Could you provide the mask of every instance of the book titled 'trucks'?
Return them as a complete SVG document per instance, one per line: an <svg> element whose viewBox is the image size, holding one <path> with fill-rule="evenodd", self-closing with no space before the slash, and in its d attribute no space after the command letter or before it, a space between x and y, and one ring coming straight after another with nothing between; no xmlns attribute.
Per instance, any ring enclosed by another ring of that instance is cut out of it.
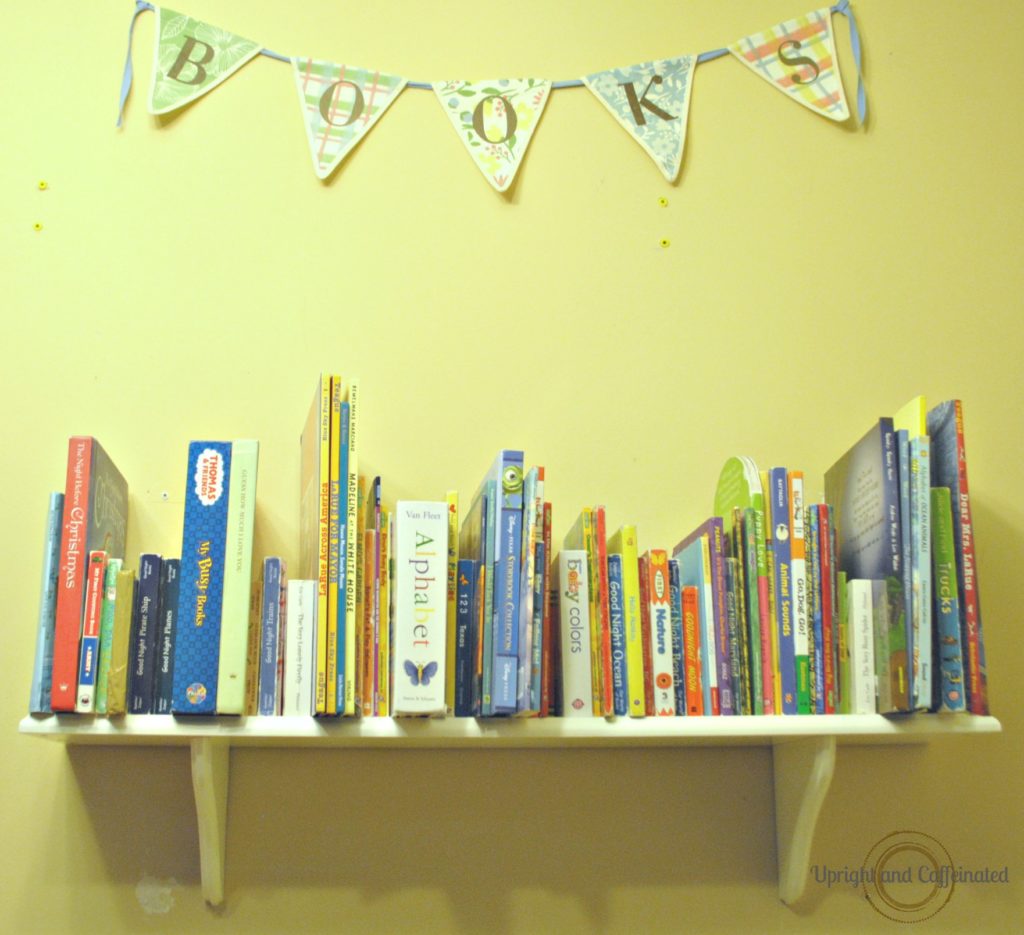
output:
<svg viewBox="0 0 1024 935"><path fill-rule="evenodd" d="M447 504L443 502L398 501L394 515L394 552L393 659L392 712L394 716L444 716L446 709L445 694L448 534Z"/></svg>

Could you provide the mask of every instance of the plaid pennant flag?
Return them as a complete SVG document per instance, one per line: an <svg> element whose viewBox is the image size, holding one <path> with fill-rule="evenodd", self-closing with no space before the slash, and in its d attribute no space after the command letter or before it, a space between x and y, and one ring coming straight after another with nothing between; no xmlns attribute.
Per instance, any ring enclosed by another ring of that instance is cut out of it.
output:
<svg viewBox="0 0 1024 935"><path fill-rule="evenodd" d="M292 65L314 168L318 178L326 179L377 121L407 85L407 78L383 74L378 71L318 60L294 58Z"/></svg>
<svg viewBox="0 0 1024 935"><path fill-rule="evenodd" d="M436 82L432 86L442 106L477 165L494 188L500 192L506 191L513 181L544 109L551 87L551 81L530 78L471 82L465 81Z"/></svg>
<svg viewBox="0 0 1024 935"><path fill-rule="evenodd" d="M693 75L696 59L692 54L675 58L650 62L605 71L586 76L582 80L586 86L653 159L669 182L674 182L678 176L683 156Z"/></svg>
<svg viewBox="0 0 1024 935"><path fill-rule="evenodd" d="M831 27L831 14L829 8L823 8L777 25L763 32L743 38L729 46L729 51L753 71L793 99L814 111L836 121L845 121L849 115L837 62Z"/></svg>
<svg viewBox="0 0 1024 935"><path fill-rule="evenodd" d="M261 45L194 18L158 6L149 110L154 115L163 114L179 108L201 96L231 76L260 52Z"/></svg>

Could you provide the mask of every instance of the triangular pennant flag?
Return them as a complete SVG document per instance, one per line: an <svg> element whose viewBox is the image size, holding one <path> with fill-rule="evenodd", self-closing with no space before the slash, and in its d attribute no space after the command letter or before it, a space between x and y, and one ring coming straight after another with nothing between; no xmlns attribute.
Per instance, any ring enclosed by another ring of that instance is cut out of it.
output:
<svg viewBox="0 0 1024 935"><path fill-rule="evenodd" d="M294 58L292 65L315 172L320 179L326 179L375 123L406 86L407 79L370 70L320 60Z"/></svg>
<svg viewBox="0 0 1024 935"><path fill-rule="evenodd" d="M511 185L544 109L551 87L551 81L530 78L470 82L466 81L435 82L433 88L464 144L487 179L497 190L503 192Z"/></svg>
<svg viewBox="0 0 1024 935"><path fill-rule="evenodd" d="M685 141L689 104L696 56L684 55L675 58L638 64L588 75L582 79L586 86L655 161L668 181L674 182L679 175Z"/></svg>
<svg viewBox="0 0 1024 935"><path fill-rule="evenodd" d="M728 50L756 73L795 100L814 111L839 122L848 119L849 113L839 72L832 33L830 9L824 8L777 25L761 33L751 35L732 44Z"/></svg>
<svg viewBox="0 0 1024 935"><path fill-rule="evenodd" d="M179 108L201 96L225 80L260 52L261 45L191 17L162 7L158 9L149 110L153 114L163 114Z"/></svg>

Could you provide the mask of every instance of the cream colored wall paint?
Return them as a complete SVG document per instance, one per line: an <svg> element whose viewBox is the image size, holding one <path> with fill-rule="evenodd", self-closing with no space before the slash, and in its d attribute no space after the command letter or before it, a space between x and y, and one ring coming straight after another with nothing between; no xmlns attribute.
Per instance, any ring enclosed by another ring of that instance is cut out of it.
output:
<svg viewBox="0 0 1024 935"><path fill-rule="evenodd" d="M382 472L390 497L436 497L455 485L467 496L498 446L519 445L547 467L557 538L583 503L606 502L611 523L638 522L643 546L670 545L707 514L719 465L732 452L803 467L814 479L870 422L916 393L965 399L992 700L1005 734L915 749L842 749L813 850L812 863L855 866L883 833L909 827L935 834L962 864L1009 865L1010 886L959 888L930 931L1012 931L1022 916L1021 655L1014 636L1021 551L1020 326L1020 10L1012 5L858 1L872 109L867 131L840 128L792 104L730 59L698 68L682 182L674 188L585 90L555 91L511 197L497 196L477 173L430 92L408 90L328 185L313 178L286 65L260 58L195 106L160 125L145 113L154 16L141 17L134 45L138 82L121 132L113 127L130 2L6 7L2 248L4 273L3 560L10 649L2 655L4 838L0 916L7 931L756 931L859 932L889 929L854 893L814 885L796 912L777 903L769 753L757 749L451 753L239 751L233 757L226 909L214 914L202 906L187 758L183 750L65 749L15 734L28 695L45 495L61 485L67 435L99 435L131 481L130 551L178 552L185 443L196 436L257 436L262 442L256 553L296 557L297 437L318 369L332 367L363 377L366 469ZM304 4L290 7L194 0L184 10L286 52L341 58L422 79L531 73L563 79L601 68L708 48L804 11L797 2L520 3L469 12L461 3ZM178 881L167 915L146 915L135 890L143 878ZM838 22L840 58L852 85L846 26Z"/></svg>

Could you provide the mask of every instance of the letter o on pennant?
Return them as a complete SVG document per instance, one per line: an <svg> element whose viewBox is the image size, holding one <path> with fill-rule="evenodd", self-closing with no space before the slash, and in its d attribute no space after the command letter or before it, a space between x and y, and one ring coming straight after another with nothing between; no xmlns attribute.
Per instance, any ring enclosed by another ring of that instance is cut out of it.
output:
<svg viewBox="0 0 1024 935"><path fill-rule="evenodd" d="M515 133L517 126L517 117L507 97L500 95L490 95L480 100L473 113L473 129L484 142L491 143L503 143L510 139ZM506 119L506 132L504 136L496 140L491 139L486 135L484 127L484 107L491 100L501 100L504 105L504 111Z"/></svg>
<svg viewBox="0 0 1024 935"><path fill-rule="evenodd" d="M363 95L359 86L353 82L346 80L339 80L328 87L321 96L319 103L319 111L324 121L332 126L348 126L358 119L364 109L365 103ZM333 119L337 111L336 102L341 86L347 86L353 89L354 94L351 112L345 120L340 122Z"/></svg>

